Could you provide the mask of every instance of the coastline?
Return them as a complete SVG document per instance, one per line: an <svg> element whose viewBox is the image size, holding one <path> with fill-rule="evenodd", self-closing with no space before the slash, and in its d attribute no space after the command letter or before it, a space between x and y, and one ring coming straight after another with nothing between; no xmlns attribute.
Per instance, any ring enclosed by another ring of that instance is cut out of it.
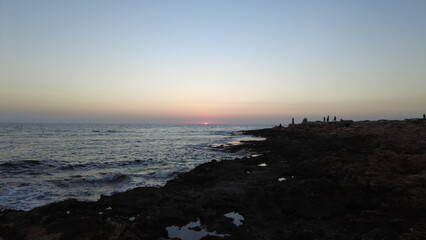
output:
<svg viewBox="0 0 426 240"><path fill-rule="evenodd" d="M244 148L260 154L255 157L238 158L230 161L212 161L204 164L167 182L162 188L142 187L109 196L102 196L98 202L82 202L71 200L51 204L29 211L1 210L0 215L0 239L168 239L166 227L182 226L200 219L201 226L197 229L219 234L224 236L207 236L202 239L425 239L426 232L426 119L413 119L401 121L366 121L358 122L346 121L326 123L312 122L280 128L246 131L245 134L268 138L264 141L246 142L242 145L232 146L229 151L237 151ZM237 213L245 219L238 227L231 218L224 216L228 213Z"/></svg>

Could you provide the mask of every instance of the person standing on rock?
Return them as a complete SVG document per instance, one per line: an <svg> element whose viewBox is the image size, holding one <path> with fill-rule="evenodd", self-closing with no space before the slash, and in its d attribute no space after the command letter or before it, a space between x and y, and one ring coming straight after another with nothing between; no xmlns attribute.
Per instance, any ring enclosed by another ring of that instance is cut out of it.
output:
<svg viewBox="0 0 426 240"><path fill-rule="evenodd" d="M292 124L294 124L294 118L292 118Z"/></svg>
<svg viewBox="0 0 426 240"><path fill-rule="evenodd" d="M423 114L423 119L426 119L426 114Z"/></svg>

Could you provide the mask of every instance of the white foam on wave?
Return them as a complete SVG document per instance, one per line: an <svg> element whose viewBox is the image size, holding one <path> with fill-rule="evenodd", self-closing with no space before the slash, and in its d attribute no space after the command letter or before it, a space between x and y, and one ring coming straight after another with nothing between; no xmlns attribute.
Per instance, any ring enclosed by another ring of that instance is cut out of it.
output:
<svg viewBox="0 0 426 240"><path fill-rule="evenodd" d="M128 175L120 173L111 173L113 174L109 174L103 177L89 177L84 179L84 181L91 183L115 183L126 182L130 180L130 178Z"/></svg>
<svg viewBox="0 0 426 240"><path fill-rule="evenodd" d="M198 165L215 159L219 161L253 154L243 150L236 153L217 151L213 151L208 145L219 146L229 142L236 142L240 140L251 140L241 135L238 131L252 129L258 129L267 126L229 125L211 125L207 126L189 125L155 125L83 124L2 124L0 142L6 143L0 146L0 206L5 206L9 208L27 210L53 202L71 198L87 201L97 200L101 194L106 195L141 186L159 187L178 174L192 169ZM42 135L44 141L39 141Z"/></svg>

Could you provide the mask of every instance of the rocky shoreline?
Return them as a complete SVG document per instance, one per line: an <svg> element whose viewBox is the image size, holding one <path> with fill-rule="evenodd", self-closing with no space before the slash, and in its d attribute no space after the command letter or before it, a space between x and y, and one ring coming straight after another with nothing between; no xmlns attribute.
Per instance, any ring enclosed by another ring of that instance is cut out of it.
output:
<svg viewBox="0 0 426 240"><path fill-rule="evenodd" d="M161 239L239 239L426 239L426 119L412 119L401 121L345 121L325 123L321 122L306 122L302 124L251 131L244 134L268 138L262 142L247 142L240 146L231 147L230 152L245 148L260 154L230 161L214 161L200 165L190 172L180 175L160 188L141 187L110 196L102 196L98 202L83 202L68 200L27 211L0 210L0 240L41 239Z"/></svg>

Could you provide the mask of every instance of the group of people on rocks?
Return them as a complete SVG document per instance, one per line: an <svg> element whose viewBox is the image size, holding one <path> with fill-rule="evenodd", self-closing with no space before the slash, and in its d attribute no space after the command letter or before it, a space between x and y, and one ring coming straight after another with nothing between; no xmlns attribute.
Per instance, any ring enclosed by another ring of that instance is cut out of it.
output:
<svg viewBox="0 0 426 240"><path fill-rule="evenodd" d="M323 122L329 122L330 116L327 116L327 118L325 117L323 117ZM335 117L334 115L333 122L336 122L337 120L336 115Z"/></svg>
<svg viewBox="0 0 426 240"><path fill-rule="evenodd" d="M330 122L330 116L326 116L328 117L323 117L323 122ZM304 118L302 121L302 123L307 123L307 118ZM333 122L336 122L337 121L337 117L335 116L334 115ZM292 119L292 123L290 124L295 124L294 119L293 117ZM280 125L281 127L281 124Z"/></svg>
<svg viewBox="0 0 426 240"><path fill-rule="evenodd" d="M329 114L326 118L324 115L323 120L324 124L325 122L329 123L330 122L330 118ZM307 118L305 118L302 120L302 124L306 124L308 122ZM294 117L293 116L291 124L294 125L295 123ZM337 120L336 116L333 117L333 122L336 122ZM282 124L280 123L278 127L281 128L283 128ZM423 114L423 119L426 119L426 114ZM341 120L342 122L342 119Z"/></svg>

